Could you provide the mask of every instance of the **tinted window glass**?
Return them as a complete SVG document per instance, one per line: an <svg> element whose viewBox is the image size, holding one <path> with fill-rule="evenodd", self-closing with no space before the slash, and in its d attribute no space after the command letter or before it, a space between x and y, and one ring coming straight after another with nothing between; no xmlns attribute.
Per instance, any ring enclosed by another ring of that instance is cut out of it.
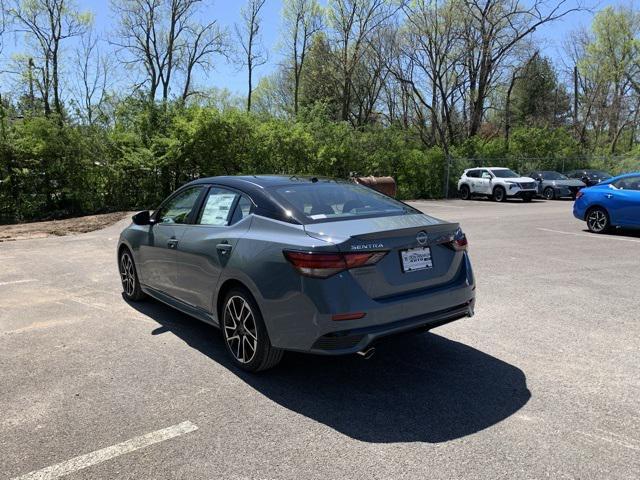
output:
<svg viewBox="0 0 640 480"><path fill-rule="evenodd" d="M354 184L329 182L325 183L318 183L273 187L271 191L284 207L294 211L311 223L333 220L360 218L368 216L399 215L410 213L420 213L415 209L366 187Z"/></svg>
<svg viewBox="0 0 640 480"><path fill-rule="evenodd" d="M629 177L618 180L613 184L617 188L627 190L631 190L640 191L640 176L636 176L634 177Z"/></svg>
<svg viewBox="0 0 640 480"><path fill-rule="evenodd" d="M231 210L238 195L237 193L224 189L216 187L212 187L207 194L198 223L202 225L221 226L225 226L229 225Z"/></svg>
<svg viewBox="0 0 640 480"><path fill-rule="evenodd" d="M253 205L252 203L246 196L242 195L239 200L235 209L234 210L231 221L229 222L230 226L236 223L247 217L251 213Z"/></svg>
<svg viewBox="0 0 640 480"><path fill-rule="evenodd" d="M156 218L159 223L170 223L183 224L188 222L188 218L202 190L202 187L193 187L185 190L170 200L166 205L162 206L158 213Z"/></svg>
<svg viewBox="0 0 640 480"><path fill-rule="evenodd" d="M558 172L552 171L544 171L546 172L542 172L542 177L546 180L566 180L567 178L568 177Z"/></svg>
<svg viewBox="0 0 640 480"><path fill-rule="evenodd" d="M496 170L491 170L491 171L496 177L501 178L516 178L520 176L516 173L508 169L494 169Z"/></svg>
<svg viewBox="0 0 640 480"><path fill-rule="evenodd" d="M466 173L466 176L471 178L475 178L479 177L479 170L471 170Z"/></svg>
<svg viewBox="0 0 640 480"><path fill-rule="evenodd" d="M589 171L587 173L590 178L597 179L605 179L612 178L610 177L612 176L605 172L601 171Z"/></svg>

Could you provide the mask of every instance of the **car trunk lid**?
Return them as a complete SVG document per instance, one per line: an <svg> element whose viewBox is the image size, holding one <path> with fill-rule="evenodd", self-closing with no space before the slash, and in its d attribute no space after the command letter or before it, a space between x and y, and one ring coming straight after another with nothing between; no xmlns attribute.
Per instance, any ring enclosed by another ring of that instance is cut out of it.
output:
<svg viewBox="0 0 640 480"><path fill-rule="evenodd" d="M460 224L447 222L422 214L405 215L325 222L305 225L307 235L336 244L339 249L346 253L377 251L389 252L375 265L351 269L351 274L365 292L373 299L384 299L442 285L453 280L459 268L462 254L452 249L450 244Z"/></svg>

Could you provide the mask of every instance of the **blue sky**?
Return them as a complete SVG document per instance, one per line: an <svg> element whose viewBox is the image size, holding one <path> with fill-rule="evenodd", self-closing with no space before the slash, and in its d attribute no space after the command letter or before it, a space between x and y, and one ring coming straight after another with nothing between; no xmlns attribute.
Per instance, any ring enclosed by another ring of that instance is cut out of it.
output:
<svg viewBox="0 0 640 480"><path fill-rule="evenodd" d="M553 24L545 26L535 33L533 39L536 46L542 49L544 53L558 61L562 53L563 42L570 32L581 26L589 27L593 14L589 12L579 12L570 15L564 19ZM264 44L270 51L269 62L255 72L254 86L260 77L273 71L283 59L277 48L280 34L282 0L266 0L263 12L263 26L262 33ZM205 85L228 89L235 94L244 95L247 89L246 72L235 62L228 63L219 57L214 71L209 73L208 77L199 77L198 82ZM203 20L216 19L222 27L227 27L233 34L233 25L240 20L240 10L245 0L204 0L202 10ZM107 0L94 1L88 0L76 0L81 10L89 10L95 13L95 26L97 31L107 38L114 22ZM590 1L587 6L597 10L618 2L606 0L601 2ZM5 55L21 51L21 45L10 44L6 46ZM568 0L568 5L577 5L580 0ZM326 4L326 0L321 0L321 4Z"/></svg>

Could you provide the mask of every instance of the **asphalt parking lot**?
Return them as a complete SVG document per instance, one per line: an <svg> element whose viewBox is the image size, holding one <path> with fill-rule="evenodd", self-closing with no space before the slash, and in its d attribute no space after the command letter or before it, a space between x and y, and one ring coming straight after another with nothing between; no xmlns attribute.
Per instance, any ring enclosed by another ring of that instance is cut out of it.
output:
<svg viewBox="0 0 640 480"><path fill-rule="evenodd" d="M585 232L585 224L572 218L570 201L497 204L486 200L418 201L413 204L433 216L460 221L468 236L478 285L476 315L418 336L402 337L380 345L371 361L357 357L323 358L290 353L276 369L257 375L244 374L229 365L218 331L154 301L129 306L122 298L115 258L116 240L126 221L100 231L74 236L0 243L0 478L51 478L66 472L69 478L193 479L350 478L576 478L630 479L640 478L640 234L626 233L598 236Z"/></svg>

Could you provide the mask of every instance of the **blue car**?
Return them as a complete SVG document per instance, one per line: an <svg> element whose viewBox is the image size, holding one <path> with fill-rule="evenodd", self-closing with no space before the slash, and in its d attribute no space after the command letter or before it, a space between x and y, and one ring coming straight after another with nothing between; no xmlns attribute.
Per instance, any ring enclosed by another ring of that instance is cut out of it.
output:
<svg viewBox="0 0 640 480"><path fill-rule="evenodd" d="M595 233L603 233L614 227L640 227L640 172L618 176L604 181L594 186L583 189L577 193L573 211L575 217L586 222L589 230Z"/></svg>

